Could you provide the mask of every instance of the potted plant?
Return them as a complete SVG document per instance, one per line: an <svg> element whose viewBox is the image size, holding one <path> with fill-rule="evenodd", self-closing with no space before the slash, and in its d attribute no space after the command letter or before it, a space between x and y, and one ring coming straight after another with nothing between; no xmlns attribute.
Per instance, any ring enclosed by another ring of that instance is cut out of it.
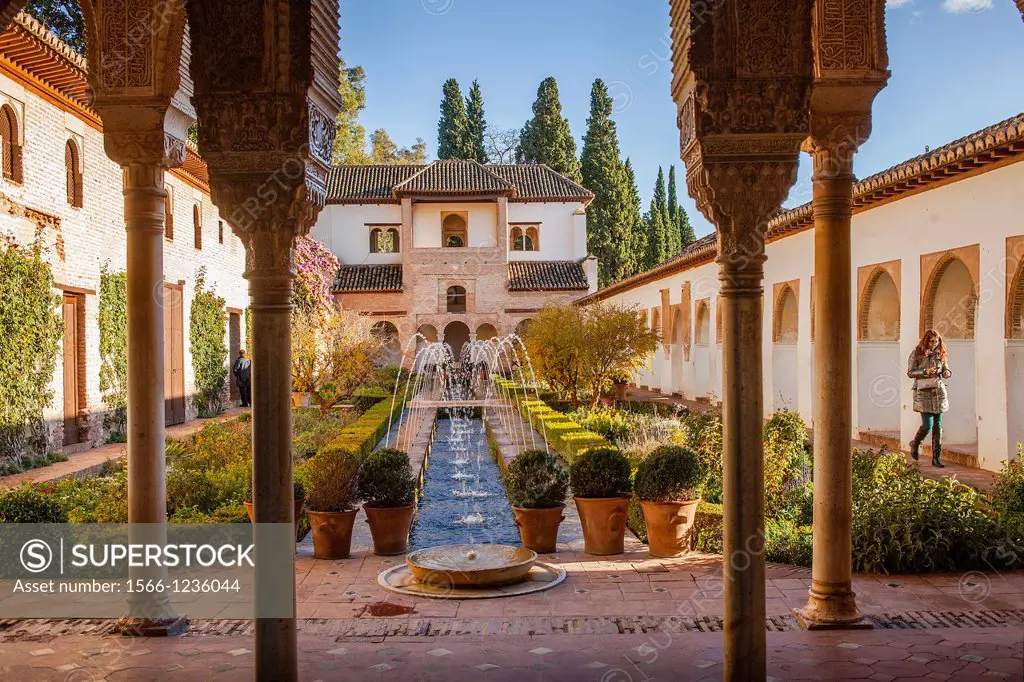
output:
<svg viewBox="0 0 1024 682"><path fill-rule="evenodd" d="M305 494L304 488L301 482L293 480L294 498L294 523L298 534L304 504ZM247 480L244 504L250 523L255 523L254 517L253 498L252 478L251 473Z"/></svg>
<svg viewBox="0 0 1024 682"><path fill-rule="evenodd" d="M404 451L393 449L380 449L366 456L361 465L358 480L359 495L364 501L364 508L371 533L375 554L384 556L401 554L406 551L409 532L415 510L416 480L412 474L408 455Z"/></svg>
<svg viewBox="0 0 1024 682"><path fill-rule="evenodd" d="M699 491L705 477L700 461L692 451L680 447L666 445L656 449L639 464L634 483L634 489L642 507L647 529L650 556L663 557L678 557L688 549L689 535L700 500Z"/></svg>
<svg viewBox="0 0 1024 682"><path fill-rule="evenodd" d="M613 388L612 396L617 404L626 401L627 397L627 393L630 377L629 373L621 372L612 376Z"/></svg>
<svg viewBox="0 0 1024 682"><path fill-rule="evenodd" d="M357 511L358 497L357 486L360 461L358 454L338 447L327 446L303 464L300 469L306 490L305 503L313 538L314 558L335 559L347 558L350 554L352 530Z"/></svg>
<svg viewBox="0 0 1024 682"><path fill-rule="evenodd" d="M526 450L518 455L508 466L504 476L506 492L513 509L516 523L519 530L523 546L538 553L550 553L556 551L558 527L561 521L565 518L563 514L568 486L568 474L557 456L544 450Z"/></svg>
<svg viewBox="0 0 1024 682"><path fill-rule="evenodd" d="M618 554L623 552L628 507L631 496L630 466L628 460L619 450L609 447L595 447L580 454L571 464L569 476L584 535L586 553L596 555Z"/></svg>

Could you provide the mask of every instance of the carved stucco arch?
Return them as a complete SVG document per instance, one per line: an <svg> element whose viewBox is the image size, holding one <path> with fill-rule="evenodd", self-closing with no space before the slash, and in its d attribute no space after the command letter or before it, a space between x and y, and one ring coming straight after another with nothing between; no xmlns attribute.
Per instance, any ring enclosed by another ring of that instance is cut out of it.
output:
<svg viewBox="0 0 1024 682"><path fill-rule="evenodd" d="M791 340L783 340L783 326L784 322L783 315L786 309L786 303L790 296L792 297L792 305L796 306L797 319L799 319L799 296L795 283L789 282L779 284L775 293L773 311L772 339L775 344L780 342L789 343L795 342L795 339Z"/></svg>
<svg viewBox="0 0 1024 682"><path fill-rule="evenodd" d="M695 317L695 344L699 346L705 346L710 345L711 341L710 312L710 304L708 299L702 299L696 303Z"/></svg>
<svg viewBox="0 0 1024 682"><path fill-rule="evenodd" d="M965 316L965 333L963 339L972 341L975 337L976 318L978 298L978 281L968 264L959 256L952 252L946 252L937 261L928 276L927 283L923 290L920 334L923 335L926 330L935 328L937 324L942 322L935 319L935 300L938 289L950 267L957 263L967 270L970 280L970 290L966 297L956 305L963 308ZM946 330L938 329L943 336L947 336Z"/></svg>
<svg viewBox="0 0 1024 682"><path fill-rule="evenodd" d="M881 265L876 265L871 271L863 287L858 305L858 340L862 341L871 340L870 321L871 305L875 297L877 284L884 278L891 282L896 291L897 316L896 325L896 334L894 338L884 340L899 340L900 324L900 293L898 284L889 271Z"/></svg>
<svg viewBox="0 0 1024 682"><path fill-rule="evenodd" d="M1007 295L1008 338L1024 340L1024 259L1018 265Z"/></svg>

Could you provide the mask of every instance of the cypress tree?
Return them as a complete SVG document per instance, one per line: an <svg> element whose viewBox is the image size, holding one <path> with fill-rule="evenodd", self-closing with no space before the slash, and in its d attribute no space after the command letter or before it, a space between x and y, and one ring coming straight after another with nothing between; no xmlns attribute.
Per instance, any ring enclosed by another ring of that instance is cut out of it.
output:
<svg viewBox="0 0 1024 682"><path fill-rule="evenodd" d="M641 212L641 200L638 188L634 169L631 160L627 158L624 166L627 194L625 222L629 239L629 258L626 264L626 277L635 274L643 269L646 261L646 247L642 231L643 227Z"/></svg>
<svg viewBox="0 0 1024 682"><path fill-rule="evenodd" d="M685 248L696 241L695 233L685 210L680 205L677 210L677 214L680 234L680 238L681 250Z"/></svg>
<svg viewBox="0 0 1024 682"><path fill-rule="evenodd" d="M465 103L458 82L454 79L449 79L443 85L443 99L441 105L441 116L438 129L438 160L468 158L467 151L468 147L469 123Z"/></svg>
<svg viewBox="0 0 1024 682"><path fill-rule="evenodd" d="M587 210L588 240L591 252L597 257L600 264L599 283L603 287L627 276L631 241L628 231L628 205L629 199L626 173L621 161L616 125L611 118L613 103L604 82L598 78L592 86L590 115L581 158L582 184L594 193L595 198Z"/></svg>
<svg viewBox="0 0 1024 682"><path fill-rule="evenodd" d="M571 133L569 123L563 116L556 81L552 76L540 83L536 100L533 106L533 116L525 125L521 134L521 141L517 156L517 163L538 163L545 164L577 183L582 181L580 163L576 156L576 145Z"/></svg>
<svg viewBox="0 0 1024 682"><path fill-rule="evenodd" d="M468 117L467 158L473 159L481 163L488 163L488 158L485 145L486 122L485 118L482 91L478 81L474 79L469 95L466 100L467 115Z"/></svg>
<svg viewBox="0 0 1024 682"><path fill-rule="evenodd" d="M669 257L676 255L681 251L682 246L680 233L679 214L680 210L677 193L675 166L671 164L668 179L667 214L667 225L669 226L668 245Z"/></svg>
<svg viewBox="0 0 1024 682"><path fill-rule="evenodd" d="M660 166L649 210L645 217L645 231L647 240L646 259L646 268L651 268L661 263L670 256L669 247L669 238L670 228L664 174L663 170Z"/></svg>

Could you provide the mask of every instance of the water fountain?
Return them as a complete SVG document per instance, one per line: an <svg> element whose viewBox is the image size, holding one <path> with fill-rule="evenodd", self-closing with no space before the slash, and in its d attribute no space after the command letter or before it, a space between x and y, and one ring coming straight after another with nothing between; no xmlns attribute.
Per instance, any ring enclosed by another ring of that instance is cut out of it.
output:
<svg viewBox="0 0 1024 682"><path fill-rule="evenodd" d="M449 343L431 342L418 333L406 344L406 358L413 344L417 345L411 364L414 374L396 379L392 401L405 401L397 423L390 426L383 445L408 449L412 446L413 428L402 429L404 424L418 424L424 416L435 419L423 491L409 542L414 551L406 556L406 564L389 568L378 575L378 583L389 590L412 595L448 598L483 598L528 593L551 587L565 579L565 570L538 560L535 552L518 546L519 534L504 495L498 464L492 460L485 421L490 420L528 447L548 447L543 434L537 434L515 405L535 384L531 363L518 336L465 342L457 360ZM496 374L513 378L524 393L513 395L493 382Z"/></svg>

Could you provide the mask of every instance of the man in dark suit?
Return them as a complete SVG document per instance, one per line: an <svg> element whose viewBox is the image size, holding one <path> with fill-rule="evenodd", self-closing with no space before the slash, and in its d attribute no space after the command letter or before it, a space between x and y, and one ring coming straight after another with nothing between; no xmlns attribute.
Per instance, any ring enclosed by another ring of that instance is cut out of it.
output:
<svg viewBox="0 0 1024 682"><path fill-rule="evenodd" d="M251 407L251 402L250 384L251 378L251 362L246 356L246 351L242 349L233 367L233 373L236 379L241 402L240 407Z"/></svg>

